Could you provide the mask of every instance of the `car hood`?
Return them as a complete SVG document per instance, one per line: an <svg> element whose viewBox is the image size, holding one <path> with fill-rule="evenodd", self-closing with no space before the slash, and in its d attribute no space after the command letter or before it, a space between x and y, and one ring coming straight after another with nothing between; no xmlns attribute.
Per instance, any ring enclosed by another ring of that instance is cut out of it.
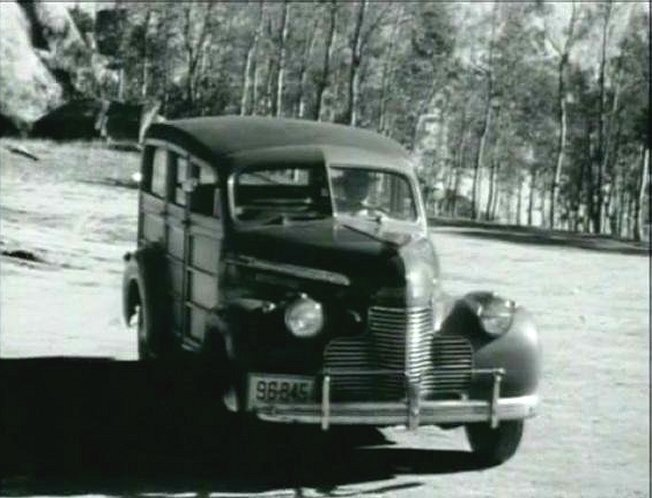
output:
<svg viewBox="0 0 652 498"><path fill-rule="evenodd" d="M439 267L433 247L424 231L413 226L386 226L386 224L346 222L331 218L323 220L300 222L243 229L234 234L234 253L278 263L296 265L343 274L355 285L379 287L403 287L414 284L423 287L424 283L417 280L435 280L439 272Z"/></svg>

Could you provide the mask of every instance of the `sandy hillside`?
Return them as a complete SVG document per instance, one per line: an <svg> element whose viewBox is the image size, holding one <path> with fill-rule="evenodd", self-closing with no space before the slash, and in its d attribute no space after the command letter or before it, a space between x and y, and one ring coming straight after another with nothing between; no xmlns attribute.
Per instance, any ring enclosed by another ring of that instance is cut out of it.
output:
<svg viewBox="0 0 652 498"><path fill-rule="evenodd" d="M424 453L406 453L407 448L431 450L466 449L463 432L427 428L413 434L397 428L385 431L385 435L400 444L382 457L383 477L336 483L328 491L310 488L289 491L272 487L264 495L303 496L571 496L604 497L649 496L649 265L647 257L571 248L510 243L496 238L466 237L454 228L433 228L433 236L439 252L447 288L454 293L489 288L513 298L533 311L540 328L545 356L540 414L528 424L523 445L514 459L499 468L482 471L449 470L445 462L424 463ZM59 355L101 356L123 359L135 358L135 338L124 329L120 317L121 254L134 246L137 192L114 184L116 180L127 180L137 168L138 156L87 144L58 146L43 141L24 144L42 160L36 162L7 152L0 141L0 231L2 252L25 251L33 261L2 255L0 270L0 349L2 358ZM345 461L330 464L364 469L370 453L354 453ZM230 496L242 496L236 483Z"/></svg>

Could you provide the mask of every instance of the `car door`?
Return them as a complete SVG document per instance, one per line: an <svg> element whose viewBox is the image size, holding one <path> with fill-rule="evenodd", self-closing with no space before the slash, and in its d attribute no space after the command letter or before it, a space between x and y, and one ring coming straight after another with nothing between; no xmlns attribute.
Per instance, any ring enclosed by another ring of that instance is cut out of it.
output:
<svg viewBox="0 0 652 498"><path fill-rule="evenodd" d="M145 149L143 163L143 181L140 198L139 247L153 244L162 247L165 252L169 285L168 291L172 309L170 314L172 331L176 337L178 343L183 335L184 267L186 228L185 196L178 191L179 184L185 180L186 174L182 167L178 167L177 159L181 154L172 151L169 144L158 141L148 143Z"/></svg>
<svg viewBox="0 0 652 498"><path fill-rule="evenodd" d="M147 146L144 157L143 179L144 187L141 193L141 213L139 245L157 243L165 249L169 282L169 293L171 308L171 329L178 343L185 349L196 350L202 345L208 312L217 305L219 255L223 236L223 230L220 209L220 194L217 174L211 165L191 156L180 148L159 142Z"/></svg>
<svg viewBox="0 0 652 498"><path fill-rule="evenodd" d="M220 206L220 193L217 172L211 165L195 158L189 158L186 165L185 198L186 218L184 272L184 325L183 348L191 350L198 349L203 343L209 312L218 305L218 275L220 252L223 236L223 230Z"/></svg>

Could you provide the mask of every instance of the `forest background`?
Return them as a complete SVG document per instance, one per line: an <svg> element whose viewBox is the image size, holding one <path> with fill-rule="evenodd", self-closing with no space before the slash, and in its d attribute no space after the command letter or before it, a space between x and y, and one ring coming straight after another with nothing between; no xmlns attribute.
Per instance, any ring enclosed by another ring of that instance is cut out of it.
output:
<svg viewBox="0 0 652 498"><path fill-rule="evenodd" d="M263 115L335 122L371 129L401 142L413 155L430 215L482 220L649 240L650 207L649 142L650 10L645 2L421 2L329 1L297 2L260 0L247 2L160 2L64 3L70 21L59 25L65 36L53 44L53 27L38 34L49 51L47 63L62 88L52 101L65 102L88 98L146 104L167 119L203 115ZM6 113L7 92L20 92L2 84L0 111ZM2 56L13 46L1 43ZM9 74L6 61L0 79Z"/></svg>

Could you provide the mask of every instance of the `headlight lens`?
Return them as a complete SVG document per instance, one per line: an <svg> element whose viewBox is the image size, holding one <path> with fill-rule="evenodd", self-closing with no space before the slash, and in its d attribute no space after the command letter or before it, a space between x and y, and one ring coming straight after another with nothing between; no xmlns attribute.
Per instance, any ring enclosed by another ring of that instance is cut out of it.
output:
<svg viewBox="0 0 652 498"><path fill-rule="evenodd" d="M308 338L316 336L322 329L324 322L323 310L321 304L307 297L301 297L288 306L285 313L285 323L287 327L296 337L303 338Z"/></svg>
<svg viewBox="0 0 652 498"><path fill-rule="evenodd" d="M482 323L484 330L490 335L495 336L499 336L507 332L511 325L514 313L515 306L514 302L500 299L494 299L479 310L479 317Z"/></svg>

